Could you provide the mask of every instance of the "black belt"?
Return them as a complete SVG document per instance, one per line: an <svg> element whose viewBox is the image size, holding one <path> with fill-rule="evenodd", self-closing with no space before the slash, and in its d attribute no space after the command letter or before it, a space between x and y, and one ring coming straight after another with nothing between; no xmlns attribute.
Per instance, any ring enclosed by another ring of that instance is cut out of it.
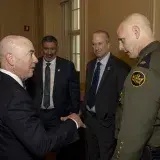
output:
<svg viewBox="0 0 160 160"><path fill-rule="evenodd" d="M156 147L146 146L143 153L142 158L141 160L160 160L160 147Z"/></svg>

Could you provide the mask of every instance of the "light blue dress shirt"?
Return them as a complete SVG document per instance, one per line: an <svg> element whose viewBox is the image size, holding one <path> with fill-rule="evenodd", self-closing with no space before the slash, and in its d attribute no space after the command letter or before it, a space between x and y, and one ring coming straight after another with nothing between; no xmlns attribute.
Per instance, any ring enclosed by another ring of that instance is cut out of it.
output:
<svg viewBox="0 0 160 160"><path fill-rule="evenodd" d="M96 68L96 66L99 61L101 63L100 68L100 72L98 84L97 89L98 92L99 85L101 81L104 71L108 62L108 60L110 56L110 51L107 55L106 53L106 56L100 61L97 59L97 61L95 65ZM94 105L91 109L87 106L86 106L88 110L92 112L96 112L95 107ZM94 69L95 72L95 68Z"/></svg>

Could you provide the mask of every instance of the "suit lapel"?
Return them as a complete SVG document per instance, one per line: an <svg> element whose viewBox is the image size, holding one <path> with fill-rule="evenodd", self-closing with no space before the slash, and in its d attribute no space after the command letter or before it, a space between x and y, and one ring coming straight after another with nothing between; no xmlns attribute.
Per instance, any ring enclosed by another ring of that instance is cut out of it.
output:
<svg viewBox="0 0 160 160"><path fill-rule="evenodd" d="M56 57L56 61L55 72L54 81L53 92L53 96L56 88L56 86L57 84L60 79L60 67L61 63L59 62L61 62L59 57Z"/></svg>
<svg viewBox="0 0 160 160"><path fill-rule="evenodd" d="M99 91L102 86L104 82L108 76L112 71L112 67L113 63L112 65L113 59L113 55L112 57L111 53L107 63L103 74L99 85L98 90Z"/></svg>
<svg viewBox="0 0 160 160"><path fill-rule="evenodd" d="M36 70L37 77L35 78L38 78L40 82L39 81L41 88L42 91L43 89L43 58L41 58L40 57L39 62L37 65L37 72Z"/></svg>
<svg viewBox="0 0 160 160"><path fill-rule="evenodd" d="M96 63L96 58L91 64L89 69L88 70L88 82L86 83L88 83L87 87L88 85L88 91L90 89L92 81L92 79L94 72L95 65Z"/></svg>

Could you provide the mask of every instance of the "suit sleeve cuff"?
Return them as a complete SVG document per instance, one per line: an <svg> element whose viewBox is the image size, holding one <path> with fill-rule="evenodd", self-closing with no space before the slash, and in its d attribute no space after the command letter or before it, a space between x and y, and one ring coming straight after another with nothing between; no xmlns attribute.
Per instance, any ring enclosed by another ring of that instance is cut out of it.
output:
<svg viewBox="0 0 160 160"><path fill-rule="evenodd" d="M78 130L79 126L78 123L74 120L75 119L69 118L75 122L77 128Z"/></svg>

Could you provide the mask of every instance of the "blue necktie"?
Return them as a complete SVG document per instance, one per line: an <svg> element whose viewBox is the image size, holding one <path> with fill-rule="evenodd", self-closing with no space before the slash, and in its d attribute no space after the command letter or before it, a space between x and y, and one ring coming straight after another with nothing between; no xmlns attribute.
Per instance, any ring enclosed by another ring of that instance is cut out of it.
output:
<svg viewBox="0 0 160 160"><path fill-rule="evenodd" d="M95 104L96 98L96 92L99 80L100 71L100 67L101 63L99 61L96 66L96 67L92 80L92 84L90 88L87 100L87 105L90 107L88 108L92 108Z"/></svg>
<svg viewBox="0 0 160 160"><path fill-rule="evenodd" d="M44 93L43 106L47 109L50 105L50 64L52 63L46 63L45 74L45 78L44 89Z"/></svg>

